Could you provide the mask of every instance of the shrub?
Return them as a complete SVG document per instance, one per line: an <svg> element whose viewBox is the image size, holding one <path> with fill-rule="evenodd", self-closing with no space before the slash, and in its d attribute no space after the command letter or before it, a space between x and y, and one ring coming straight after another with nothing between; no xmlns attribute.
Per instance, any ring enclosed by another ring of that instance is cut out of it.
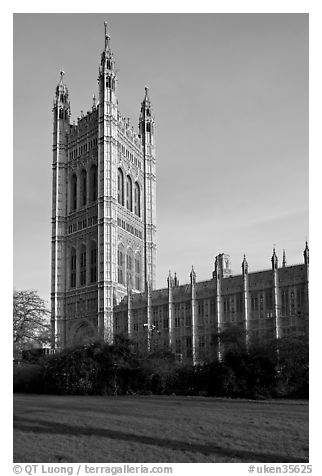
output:
<svg viewBox="0 0 322 476"><path fill-rule="evenodd" d="M22 364L18 365L14 365L13 372L13 392L36 393L42 393L44 390L44 386L43 369L41 365L33 364Z"/></svg>

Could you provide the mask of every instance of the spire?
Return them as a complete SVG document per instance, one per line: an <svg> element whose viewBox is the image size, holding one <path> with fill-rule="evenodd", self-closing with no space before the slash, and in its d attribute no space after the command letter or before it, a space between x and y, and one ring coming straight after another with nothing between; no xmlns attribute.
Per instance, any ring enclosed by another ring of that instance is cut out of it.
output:
<svg viewBox="0 0 322 476"><path fill-rule="evenodd" d="M149 91L149 87L147 86L145 86L145 95L143 101L143 103L151 105L150 104Z"/></svg>
<svg viewBox="0 0 322 476"><path fill-rule="evenodd" d="M147 119L147 118L151 119L152 117L151 101L149 95L149 87L147 86L145 86L145 93L144 98L141 104L141 119Z"/></svg>
<svg viewBox="0 0 322 476"><path fill-rule="evenodd" d="M304 262L307 266L309 263L309 250L308 243L306 240L306 243L305 248L303 253L304 257Z"/></svg>
<svg viewBox="0 0 322 476"><path fill-rule="evenodd" d="M273 254L271 260L273 270L277 270L278 266L278 259L276 254L275 247L273 249Z"/></svg>
<svg viewBox="0 0 322 476"><path fill-rule="evenodd" d="M192 269L190 275L191 284L195 284L196 280L196 273L195 273L193 265L192 264Z"/></svg>
<svg viewBox="0 0 322 476"><path fill-rule="evenodd" d="M105 20L104 25L104 29L105 33L104 36L105 40L104 45L104 50L101 57L101 66L102 66L106 65L107 69L111 70L115 70L115 65L113 57L113 54L110 47L110 40L111 38L107 30L107 23Z"/></svg>
<svg viewBox="0 0 322 476"><path fill-rule="evenodd" d="M244 275L248 274L248 265L245 254L244 255L242 265L242 274Z"/></svg>
<svg viewBox="0 0 322 476"><path fill-rule="evenodd" d="M104 21L105 41L105 50L103 51L107 52L109 51L110 53L110 45L109 43L111 38L108 32L107 26L107 22L105 21Z"/></svg>
<svg viewBox="0 0 322 476"><path fill-rule="evenodd" d="M93 94L93 98L92 111L96 110L96 98L95 94Z"/></svg>
<svg viewBox="0 0 322 476"><path fill-rule="evenodd" d="M65 83L64 82L64 77L65 73L62 68L60 71L60 79L58 84L56 88L56 99L58 99L62 102L67 101L68 97L68 89Z"/></svg>
<svg viewBox="0 0 322 476"><path fill-rule="evenodd" d="M172 275L171 274L171 270L169 270L168 279L167 277L168 286L171 287L172 287L173 283Z"/></svg>
<svg viewBox="0 0 322 476"><path fill-rule="evenodd" d="M65 121L69 122L70 115L70 104L69 100L68 89L64 81L65 72L61 68L60 73L60 79L58 84L56 88L54 100L54 109L57 115L57 118L67 120Z"/></svg>
<svg viewBox="0 0 322 476"><path fill-rule="evenodd" d="M283 258L282 267L285 268L287 266L286 257L285 249L283 249Z"/></svg>

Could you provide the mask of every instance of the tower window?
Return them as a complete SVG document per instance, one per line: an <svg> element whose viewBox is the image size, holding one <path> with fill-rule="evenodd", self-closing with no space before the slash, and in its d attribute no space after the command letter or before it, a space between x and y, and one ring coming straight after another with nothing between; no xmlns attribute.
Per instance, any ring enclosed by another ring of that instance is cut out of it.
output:
<svg viewBox="0 0 322 476"><path fill-rule="evenodd" d="M136 253L135 258L135 287L137 290L141 290L141 258L140 253Z"/></svg>
<svg viewBox="0 0 322 476"><path fill-rule="evenodd" d="M90 282L93 283L97 281L97 247L95 242L94 241L91 243L90 258Z"/></svg>
<svg viewBox="0 0 322 476"><path fill-rule="evenodd" d="M133 271L133 254L132 250L128 250L127 255L127 284L131 289L133 285L132 277Z"/></svg>
<svg viewBox="0 0 322 476"><path fill-rule="evenodd" d="M118 169L118 203L124 206L124 177L123 173L121 169Z"/></svg>
<svg viewBox="0 0 322 476"><path fill-rule="evenodd" d="M90 175L90 198L91 202L93 202L97 200L97 168L94 164L91 168Z"/></svg>
<svg viewBox="0 0 322 476"><path fill-rule="evenodd" d="M140 216L140 188L138 183L135 183L134 196L134 213L138 216Z"/></svg>
<svg viewBox="0 0 322 476"><path fill-rule="evenodd" d="M132 211L132 181L130 177L128 175L127 177L127 190L126 205L128 210Z"/></svg>
<svg viewBox="0 0 322 476"><path fill-rule="evenodd" d="M124 250L123 246L120 246L118 250L118 283L120 284L124 284L125 274Z"/></svg>
<svg viewBox="0 0 322 476"><path fill-rule="evenodd" d="M87 204L87 172L84 170L82 170L81 175L81 205L84 206Z"/></svg>
<svg viewBox="0 0 322 476"><path fill-rule="evenodd" d="M72 211L76 210L77 206L77 178L75 174L74 174L71 179L71 209Z"/></svg>
<svg viewBox="0 0 322 476"><path fill-rule="evenodd" d="M76 249L74 248L73 247L71 251L70 266L71 273L70 276L70 286L71 288L75 288L76 286Z"/></svg>
<svg viewBox="0 0 322 476"><path fill-rule="evenodd" d="M86 284L86 248L84 244L81 249L80 260L80 284L81 286Z"/></svg>
<svg viewBox="0 0 322 476"><path fill-rule="evenodd" d="M146 130L147 132L151 132L151 125L152 124L148 123L146 125Z"/></svg>

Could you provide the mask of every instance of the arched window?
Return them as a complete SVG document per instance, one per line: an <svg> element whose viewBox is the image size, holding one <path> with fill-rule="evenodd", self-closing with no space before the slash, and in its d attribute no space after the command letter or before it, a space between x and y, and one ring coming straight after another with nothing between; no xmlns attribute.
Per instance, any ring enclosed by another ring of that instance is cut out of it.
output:
<svg viewBox="0 0 322 476"><path fill-rule="evenodd" d="M96 165L94 165L91 167L90 174L90 200L91 202L95 202L97 199L97 169Z"/></svg>
<svg viewBox="0 0 322 476"><path fill-rule="evenodd" d="M127 254L126 264L127 266L127 284L132 290L133 284L133 265L134 267L133 258L133 251L130 249L128 249Z"/></svg>
<svg viewBox="0 0 322 476"><path fill-rule="evenodd" d="M77 176L74 174L73 173L71 180L71 211L72 211L76 210L77 206Z"/></svg>
<svg viewBox="0 0 322 476"><path fill-rule="evenodd" d="M85 245L82 245L81 249L80 258L80 285L82 286L86 284L86 249Z"/></svg>
<svg viewBox="0 0 322 476"><path fill-rule="evenodd" d="M135 183L134 194L134 213L138 216L140 216L140 188L138 183Z"/></svg>
<svg viewBox="0 0 322 476"><path fill-rule="evenodd" d="M87 174L86 170L82 170L81 175L81 206L85 206L87 203Z"/></svg>
<svg viewBox="0 0 322 476"><path fill-rule="evenodd" d="M118 172L118 203L124 206L124 176L122 171L119 167Z"/></svg>
<svg viewBox="0 0 322 476"><path fill-rule="evenodd" d="M93 241L91 242L90 253L90 282L93 283L97 281L97 246L95 241Z"/></svg>
<svg viewBox="0 0 322 476"><path fill-rule="evenodd" d="M130 177L131 176L127 176L127 183L126 190L127 194L126 201L127 209L131 211L132 211L132 181Z"/></svg>
<svg viewBox="0 0 322 476"><path fill-rule="evenodd" d="M138 251L135 255L135 287L137 290L141 290L142 283L141 278L141 273L142 269L141 262L141 256L139 252Z"/></svg>
<svg viewBox="0 0 322 476"><path fill-rule="evenodd" d="M118 283L124 285L125 283L125 256L123 244L118 247Z"/></svg>
<svg viewBox="0 0 322 476"><path fill-rule="evenodd" d="M75 288L76 286L76 249L74 248L71 249L70 264L70 286L71 288Z"/></svg>

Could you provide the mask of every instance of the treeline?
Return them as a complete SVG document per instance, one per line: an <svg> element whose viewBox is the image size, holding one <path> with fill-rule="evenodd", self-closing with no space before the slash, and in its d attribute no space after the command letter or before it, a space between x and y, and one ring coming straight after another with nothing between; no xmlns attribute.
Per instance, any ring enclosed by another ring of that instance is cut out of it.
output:
<svg viewBox="0 0 322 476"><path fill-rule="evenodd" d="M221 362L214 361L195 366L176 363L173 354L164 351L143 355L134 352L130 341L121 337L117 337L114 344L94 343L72 348L51 356L39 356L34 353L26 354L25 359L21 364L14 367L14 391L69 395L131 395L138 394L191 395L260 399L271 398L309 398L309 376L308 341L303 338L285 338L280 340L277 348L276 341L264 344L252 343L247 350L234 333L221 337L225 350Z"/></svg>

